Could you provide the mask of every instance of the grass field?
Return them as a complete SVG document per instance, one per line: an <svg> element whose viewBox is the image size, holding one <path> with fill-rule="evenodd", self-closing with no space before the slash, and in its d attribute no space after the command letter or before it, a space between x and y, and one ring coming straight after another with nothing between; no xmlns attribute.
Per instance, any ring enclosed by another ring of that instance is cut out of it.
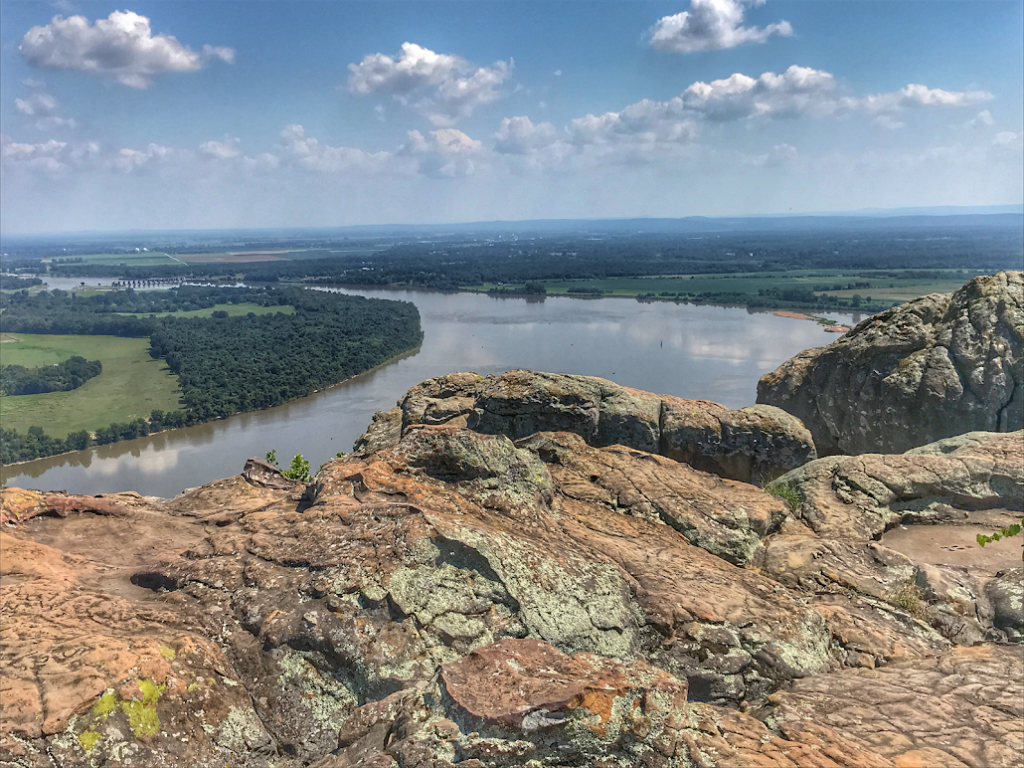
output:
<svg viewBox="0 0 1024 768"><path fill-rule="evenodd" d="M541 280L549 295L574 295L567 292L572 288L596 288L602 291L601 295L631 297L640 294L684 293L689 294L730 292L757 296L759 289L800 287L809 288L819 285L853 281L870 283L870 287L835 291L831 289L825 292L832 296L849 298L856 294L870 296L875 300L902 302L931 293L946 293L954 291L975 275L951 271L937 279L863 277L854 271L805 270L780 273L766 273L714 274L569 280ZM485 291L496 286L492 284L465 286L469 290Z"/></svg>
<svg viewBox="0 0 1024 768"><path fill-rule="evenodd" d="M177 410L179 394L176 377L169 373L164 362L149 358L149 339L106 336L5 334L0 342L0 365L14 364L32 367L54 364L75 355L102 362L103 372L74 391L0 398L0 418L4 428L25 432L31 426L39 426L52 437L65 437L68 433L84 429L92 431L110 424L148 416L153 409Z"/></svg>
<svg viewBox="0 0 1024 768"><path fill-rule="evenodd" d="M160 317L172 316L177 317L211 317L214 312L220 310L226 311L229 316L240 316L251 313L258 315L265 315L278 313L289 314L294 314L294 307L287 305L283 305L266 307L250 303L242 303L240 304L218 304L211 307L197 310L156 313L152 313L153 316ZM152 315L144 313L119 313L122 314L148 317Z"/></svg>
<svg viewBox="0 0 1024 768"><path fill-rule="evenodd" d="M60 256L55 259L43 259L56 267L80 264L140 266L183 264L181 260L161 252L144 252L139 253L114 254L110 253L89 254L72 257L83 261L79 262L64 262Z"/></svg>

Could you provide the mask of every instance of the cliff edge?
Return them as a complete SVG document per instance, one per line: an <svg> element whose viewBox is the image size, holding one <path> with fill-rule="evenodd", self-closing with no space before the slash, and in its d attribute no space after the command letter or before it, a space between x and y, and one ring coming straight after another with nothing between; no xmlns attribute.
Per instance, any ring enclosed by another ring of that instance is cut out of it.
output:
<svg viewBox="0 0 1024 768"><path fill-rule="evenodd" d="M1009 271L973 279L955 293L927 295L867 319L832 344L803 352L761 378L756 402L781 408L801 420L810 431L819 454L878 452L897 453L945 438L973 431L1010 432L1024 428L1024 272Z"/></svg>

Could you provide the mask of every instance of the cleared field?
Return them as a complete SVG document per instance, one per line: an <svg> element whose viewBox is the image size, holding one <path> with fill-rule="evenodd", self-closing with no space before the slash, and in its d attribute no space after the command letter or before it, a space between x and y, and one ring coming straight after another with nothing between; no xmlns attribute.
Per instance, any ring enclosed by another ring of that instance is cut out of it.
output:
<svg viewBox="0 0 1024 768"><path fill-rule="evenodd" d="M153 313L120 313L118 314L149 317L149 316L162 317L172 316L177 317L211 317L215 311L225 311L230 316L242 316L251 313L258 315L265 315L278 313L289 314L294 314L294 307L287 305L282 305L265 307L260 305L249 303L239 304L218 304L208 308L187 311L181 310L173 312Z"/></svg>
<svg viewBox="0 0 1024 768"><path fill-rule="evenodd" d="M635 296L639 294L668 294L733 293L757 296L760 290L795 288L814 289L821 286L828 286L827 290L818 292L849 299L855 294L881 301L902 302L931 293L947 293L956 290L976 274L950 271L949 278L932 276L926 279L910 277L869 277L850 271L813 270L778 273L761 273L715 274L568 280L541 280L549 295L578 295L581 289L597 289L604 296ZM833 290L833 285L852 282L869 283L868 287ZM503 288L492 284L465 286L469 290L486 291L492 287Z"/></svg>
<svg viewBox="0 0 1024 768"><path fill-rule="evenodd" d="M83 261L77 262L64 261L61 257L54 259L46 259L42 261L51 263L54 267L65 266L72 266L77 263L82 264L140 266L183 264L181 260L172 257L165 253L159 252L145 252L124 254L108 253L90 254L72 257Z"/></svg>
<svg viewBox="0 0 1024 768"><path fill-rule="evenodd" d="M115 422L124 422L140 417L148 417L152 409L177 410L179 394L177 381L163 362L150 358L148 338L122 338L110 336L16 334L3 334L3 342L0 346L0 364L33 367L55 364L76 355L102 362L103 372L74 391L0 398L0 418L4 428L25 432L30 426L40 426L50 436L61 437L82 429L92 431Z"/></svg>

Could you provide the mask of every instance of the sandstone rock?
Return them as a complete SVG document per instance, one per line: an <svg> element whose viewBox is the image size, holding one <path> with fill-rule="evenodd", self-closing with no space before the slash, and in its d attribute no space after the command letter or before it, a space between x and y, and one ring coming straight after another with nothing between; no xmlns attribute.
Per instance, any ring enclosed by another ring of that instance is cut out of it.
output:
<svg viewBox="0 0 1024 768"><path fill-rule="evenodd" d="M817 457L812 439L799 420L773 406L753 406L734 412L716 403L657 395L621 386L597 377L519 371L484 378L474 373L459 373L430 379L411 389L399 403L399 411L379 412L365 434L356 441L356 452L365 455L396 444L410 430L422 425L466 426L484 434L502 434L516 440L541 432L572 432L596 448L618 444L652 453L658 453L727 478L760 483Z"/></svg>
<svg viewBox="0 0 1024 768"><path fill-rule="evenodd" d="M388 448L329 461L304 491L270 488L253 472L210 483L166 502L126 494L85 499L12 490L4 496L9 523L2 534L3 665L0 669L0 764L297 768L406 768L546 766L807 766L865 768L1002 753L967 745L968 731L957 731L961 752L930 753L922 738L899 752L875 742L830 699L813 711L813 681L825 675L839 689L889 668L933 670L952 646L929 621L971 610L990 635L952 638L956 642L1013 637L1021 578L913 558L871 538L874 521L899 512L908 524L982 513L953 506L1003 505L1019 484L1007 435L979 436L902 456L872 458L867 476L895 484L890 496L864 482L866 525L835 494L854 493L815 470L792 486L820 506L817 518L752 485L721 478L635 447L589 445L578 432L534 432L517 440L460 426L470 418L455 395L418 401L423 417ZM971 728L1014 746L1001 702L1022 671L996 655L993 670L947 690L929 679L913 690L941 690L950 711L977 708ZM893 722L915 734L930 729L905 705L875 716L873 734ZM893 597L893 588L917 583L923 619ZM624 413L639 413L647 395L624 392ZM928 481L925 469L947 472L937 462L953 462L962 474ZM437 383L436 394L477 381L466 376ZM638 420L623 419L616 428L642 435ZM881 677L880 689L891 690L898 679ZM997 671L1003 688L988 687Z"/></svg>
<svg viewBox="0 0 1024 768"><path fill-rule="evenodd" d="M912 545L913 534L898 537L906 555L877 541L886 531L904 523L924 533L931 527L960 527L987 532L1019 517L1024 495L1024 433L974 433L937 442L899 455L868 455L819 459L780 478L772 489L784 487L787 496L799 502L794 512L808 527L775 534L766 541L761 563L765 572L790 588L814 593L849 594L879 617L895 610L905 618L884 618L883 622L904 622L901 641L895 646L868 632L871 642L842 643L846 649L870 654L876 662L896 657L908 648L918 653L942 648L926 627L959 644L970 644L999 636L1024 619L1024 611L1011 599L1002 600L1006 611L998 621L989 594L1014 594L1011 580L1005 588L990 584L996 570L985 562L988 556L967 536L973 554L962 562L952 562L928 539L931 555ZM846 618L836 613L834 596L828 614L832 633L843 637ZM912 619L927 625L916 630L906 622Z"/></svg>
<svg viewBox="0 0 1024 768"><path fill-rule="evenodd" d="M285 477L281 471L266 461L257 457L253 457L247 460L242 472L242 478L252 485L277 490L291 490L297 486L298 482Z"/></svg>
<svg viewBox="0 0 1024 768"><path fill-rule="evenodd" d="M1024 640L1024 568L1014 568L1001 573L987 585L987 595L992 604L994 616L993 623L999 629L1004 631L1012 639L1018 641Z"/></svg>
<svg viewBox="0 0 1024 768"><path fill-rule="evenodd" d="M933 521L956 519L956 511L994 508L1021 510L1024 505L1024 430L1013 433L973 433L898 455L867 454L858 456L818 459L778 479L777 484L791 489L801 498L797 514L819 535L864 539L875 537L902 520Z"/></svg>
<svg viewBox="0 0 1024 768"><path fill-rule="evenodd" d="M795 682L790 690L773 695L774 708L766 719L790 738L810 724L826 723L863 749L879 754L901 768L948 766L983 768L1024 765L1024 735L1020 726L1024 713L1022 658L1019 649L989 645L972 648L955 648L938 657L895 662L877 670L845 670Z"/></svg>
<svg viewBox="0 0 1024 768"><path fill-rule="evenodd" d="M834 343L803 352L760 379L757 402L777 406L803 420L821 454L897 453L947 437L973 431L1010 432L1024 428L1024 273L1010 271L974 279L953 294L931 294L869 318Z"/></svg>

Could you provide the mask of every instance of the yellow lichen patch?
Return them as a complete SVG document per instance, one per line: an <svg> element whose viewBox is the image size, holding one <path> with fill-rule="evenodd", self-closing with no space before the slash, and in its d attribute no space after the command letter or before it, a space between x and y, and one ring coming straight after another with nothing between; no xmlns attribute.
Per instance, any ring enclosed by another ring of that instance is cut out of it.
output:
<svg viewBox="0 0 1024 768"><path fill-rule="evenodd" d="M111 690L99 698L91 711L94 716L102 718L106 718L112 712L117 709L117 704L115 695Z"/></svg>
<svg viewBox="0 0 1024 768"><path fill-rule="evenodd" d="M147 706L144 702L134 701L124 701L120 704L122 710L128 718L129 724L136 738L144 738L152 736L158 732L161 724L155 706Z"/></svg>
<svg viewBox="0 0 1024 768"><path fill-rule="evenodd" d="M158 685L152 681L147 679L139 680L138 686L143 693L143 704L150 706L154 706L166 688L166 684L162 683Z"/></svg>
<svg viewBox="0 0 1024 768"><path fill-rule="evenodd" d="M95 747L102 737L98 732L88 730L83 732L78 736L78 740L84 751L88 753Z"/></svg>
<svg viewBox="0 0 1024 768"><path fill-rule="evenodd" d="M160 653L163 657L170 660L176 658L176 651L172 648L162 645L159 647Z"/></svg>

